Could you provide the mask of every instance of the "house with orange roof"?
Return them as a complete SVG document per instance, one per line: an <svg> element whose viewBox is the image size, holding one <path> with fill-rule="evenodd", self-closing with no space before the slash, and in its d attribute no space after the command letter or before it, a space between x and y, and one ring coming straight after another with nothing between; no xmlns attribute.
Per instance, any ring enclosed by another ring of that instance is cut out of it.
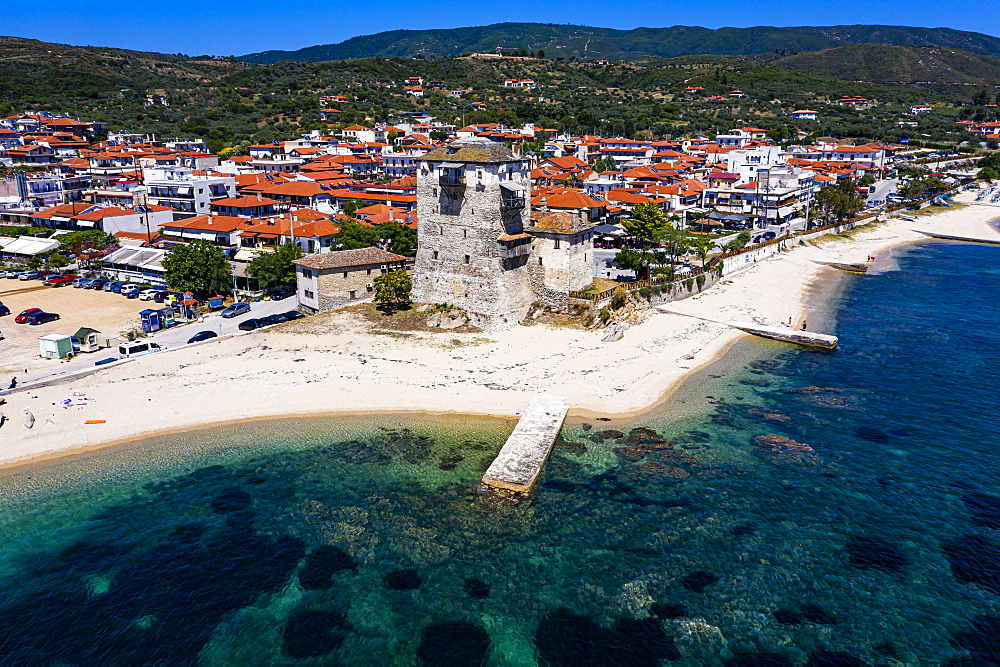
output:
<svg viewBox="0 0 1000 667"><path fill-rule="evenodd" d="M213 213L225 216L257 218L270 217L277 214L279 201L263 197L260 193L255 196L242 196L222 198L211 202L210 207Z"/></svg>
<svg viewBox="0 0 1000 667"><path fill-rule="evenodd" d="M606 200L595 197L577 189L561 188L549 188L535 192L531 198L532 210L536 209L540 212L557 211L566 211L572 213L579 213L588 221L599 221L606 215L609 204Z"/></svg>
<svg viewBox="0 0 1000 667"><path fill-rule="evenodd" d="M252 225L254 221L249 218L234 216L206 214L160 224L160 231L164 238L170 240L188 242L198 240L203 240L224 247L239 247L239 229Z"/></svg>
<svg viewBox="0 0 1000 667"><path fill-rule="evenodd" d="M93 208L82 213L69 216L76 229L83 230L98 229L110 234L115 234L122 232L133 234L145 234L148 242L152 243L152 238L157 235L160 225L172 222L174 210L161 206L147 206L139 211L132 207L125 208L117 207Z"/></svg>

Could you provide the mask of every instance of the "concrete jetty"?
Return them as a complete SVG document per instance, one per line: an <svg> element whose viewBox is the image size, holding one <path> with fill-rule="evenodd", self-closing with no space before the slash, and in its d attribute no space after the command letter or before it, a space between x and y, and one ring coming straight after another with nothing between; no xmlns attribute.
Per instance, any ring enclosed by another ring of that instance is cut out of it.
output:
<svg viewBox="0 0 1000 667"><path fill-rule="evenodd" d="M532 399L512 433L482 478L482 482L485 487L525 494L530 492L545 464L560 431L568 410L568 405L559 397L548 395L538 395Z"/></svg>
<svg viewBox="0 0 1000 667"><path fill-rule="evenodd" d="M967 237L943 234L918 230L912 230L929 237L944 240L950 240L977 243L996 245L1000 245L1000 238L995 238L991 239L987 238Z"/></svg>
<svg viewBox="0 0 1000 667"><path fill-rule="evenodd" d="M832 350L837 347L839 340L836 336L822 334L782 327L767 326L743 322L729 322L730 326L754 335L805 346Z"/></svg>

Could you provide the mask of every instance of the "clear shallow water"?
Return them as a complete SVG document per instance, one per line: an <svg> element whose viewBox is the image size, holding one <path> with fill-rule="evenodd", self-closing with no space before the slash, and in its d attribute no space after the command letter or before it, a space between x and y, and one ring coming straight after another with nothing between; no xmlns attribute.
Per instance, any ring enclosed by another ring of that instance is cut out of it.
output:
<svg viewBox="0 0 1000 667"><path fill-rule="evenodd" d="M0 478L0 661L6 664L294 664L661 664L988 664L1000 658L1000 491L997 487L998 456L996 295L1000 292L1000 249L973 245L928 244L899 251L902 271L847 279L836 314L841 347L834 355L753 342L685 388L663 412L624 425L594 421L566 426L533 502L514 506L478 494L475 484L513 426L505 422L353 419L288 421L178 435L86 459Z"/></svg>

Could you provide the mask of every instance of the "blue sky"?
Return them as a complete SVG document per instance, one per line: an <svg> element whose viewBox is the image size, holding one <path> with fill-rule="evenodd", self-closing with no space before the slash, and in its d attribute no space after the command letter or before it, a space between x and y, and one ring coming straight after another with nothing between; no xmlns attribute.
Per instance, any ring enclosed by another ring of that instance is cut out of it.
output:
<svg viewBox="0 0 1000 667"><path fill-rule="evenodd" d="M404 28L444 28L486 24L504 21L566 23L627 29L642 26L694 25L715 28L723 26L877 24L947 27L1000 36L1000 3L996 0L826 0L703 0L699 2L668 0L572 0L540 1L514 0L484 3L455 0L413 0L406 2L379 0L345 3L334 0L160 0L156 2L112 0L93 2L47 0L43 3L7 1L0 15L0 34L68 44L106 46L171 53L237 55L271 49L291 49L338 42L357 35Z"/></svg>

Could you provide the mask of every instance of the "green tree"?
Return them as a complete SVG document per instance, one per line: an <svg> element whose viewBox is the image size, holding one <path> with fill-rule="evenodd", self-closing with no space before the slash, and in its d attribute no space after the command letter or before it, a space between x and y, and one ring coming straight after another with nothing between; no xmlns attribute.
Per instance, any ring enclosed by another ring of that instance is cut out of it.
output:
<svg viewBox="0 0 1000 667"><path fill-rule="evenodd" d="M398 270L377 276L372 281L374 292L374 301L390 309L395 310L410 304L411 299L412 283L411 276L404 270Z"/></svg>
<svg viewBox="0 0 1000 667"><path fill-rule="evenodd" d="M715 248L716 243L713 239L705 238L697 238L691 240L690 243L696 253L699 257L703 266L707 259L708 254Z"/></svg>
<svg viewBox="0 0 1000 667"><path fill-rule="evenodd" d="M354 213L363 206L356 200L351 200L342 206L342 211L345 215L349 217L353 217Z"/></svg>
<svg viewBox="0 0 1000 667"><path fill-rule="evenodd" d="M356 249L377 246L385 246L389 250L397 254L410 257L415 256L417 241L416 232L402 224L394 222L389 222L373 227L363 226L353 221L342 224L340 233L333 238L332 247L338 250Z"/></svg>
<svg viewBox="0 0 1000 667"><path fill-rule="evenodd" d="M665 214L653 202L641 202L633 206L629 217L623 221L623 227L631 239L642 243L643 248L638 250L627 249L620 252L616 255L616 261L621 267L636 271L637 278L644 280L649 278L651 265L659 260L656 252L645 248L659 243L669 236L673 229Z"/></svg>
<svg viewBox="0 0 1000 667"><path fill-rule="evenodd" d="M273 252L259 255L247 265L247 275L257 280L262 289L269 289L275 287L294 284L296 277L295 266L293 262L303 256L302 249L298 245L286 244L278 248Z"/></svg>
<svg viewBox="0 0 1000 667"><path fill-rule="evenodd" d="M870 186L875 184L875 177L870 173L865 173L859 181L859 186Z"/></svg>
<svg viewBox="0 0 1000 667"><path fill-rule="evenodd" d="M180 292L192 292L197 298L203 298L214 293L227 292L232 288L231 266L222 250L208 241L199 240L191 243L173 248L164 258L165 279L170 289Z"/></svg>

